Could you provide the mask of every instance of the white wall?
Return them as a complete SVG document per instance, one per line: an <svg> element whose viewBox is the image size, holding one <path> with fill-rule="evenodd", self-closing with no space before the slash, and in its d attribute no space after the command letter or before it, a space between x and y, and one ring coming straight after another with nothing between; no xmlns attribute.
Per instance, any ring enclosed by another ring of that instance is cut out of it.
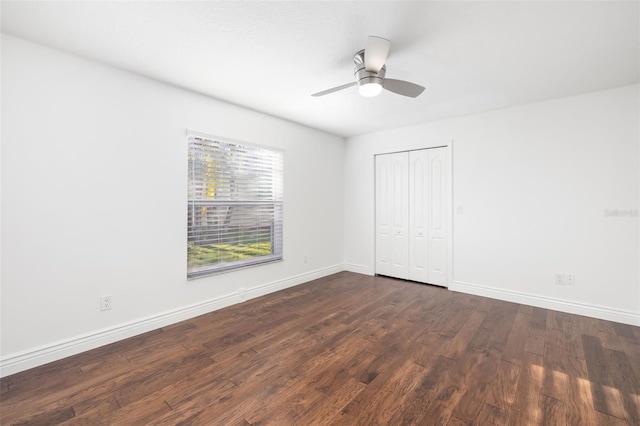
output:
<svg viewBox="0 0 640 426"><path fill-rule="evenodd" d="M345 263L348 269L374 274L374 171L373 154L425 147L453 140L453 187L454 207L462 206L463 214L454 214L453 278L452 289L640 325L640 266L638 209L640 188L639 159L639 85L493 112L354 137L347 140L345 158ZM575 274L575 286L559 286L554 283L555 272ZM635 211L635 217L605 217L605 210Z"/></svg>
<svg viewBox="0 0 640 426"><path fill-rule="evenodd" d="M252 297L342 270L343 252L343 179L344 139L228 104L11 37L2 37L2 334L2 371L4 375L240 301L237 290L245 287ZM185 129L193 130L285 150L284 261L259 267L191 281L186 281L186 233L187 159ZM113 310L100 313L98 306L99 295L112 294ZM309 254L309 263L303 264L303 254Z"/></svg>

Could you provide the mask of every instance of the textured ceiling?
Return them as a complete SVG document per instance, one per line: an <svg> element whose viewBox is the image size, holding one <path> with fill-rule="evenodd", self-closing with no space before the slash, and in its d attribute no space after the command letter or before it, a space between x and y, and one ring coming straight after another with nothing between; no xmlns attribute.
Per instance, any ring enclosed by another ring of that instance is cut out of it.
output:
<svg viewBox="0 0 640 426"><path fill-rule="evenodd" d="M201 2L185 1L161 2L2 2L2 32L36 42L233 103L343 136L348 136L638 83L640 72L639 2L478 2ZM316 99L310 94L352 81L352 54L363 48L368 34L389 38L392 43L387 65L387 77L407 80L426 86L426 91L415 100L386 92L375 98L361 98L355 87Z"/></svg>

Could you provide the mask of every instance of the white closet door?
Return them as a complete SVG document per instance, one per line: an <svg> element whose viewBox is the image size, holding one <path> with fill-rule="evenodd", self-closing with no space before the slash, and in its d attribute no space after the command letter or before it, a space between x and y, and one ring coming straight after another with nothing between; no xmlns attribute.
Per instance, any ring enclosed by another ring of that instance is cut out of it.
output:
<svg viewBox="0 0 640 426"><path fill-rule="evenodd" d="M429 242L428 237L429 223L428 187L429 189L429 150L423 150L410 152L410 165L409 169L410 183L409 210L410 208L409 243L409 279L420 282L428 283L429 271L428 264Z"/></svg>
<svg viewBox="0 0 640 426"><path fill-rule="evenodd" d="M409 225L408 198L409 193L408 170L408 152L380 155L376 156L376 273L404 279L409 278L409 257L408 234Z"/></svg>
<svg viewBox="0 0 640 426"><path fill-rule="evenodd" d="M448 203L447 190L448 186L447 157L447 148L428 149L429 172L428 185L428 254L428 272L427 283L447 286L447 254L448 250L447 237L447 207Z"/></svg>
<svg viewBox="0 0 640 426"><path fill-rule="evenodd" d="M392 154L392 177L393 191L392 214L392 253L391 276L404 279L408 279L409 273L409 248L408 244L409 218L409 199L408 201L409 192L408 153L402 153Z"/></svg>
<svg viewBox="0 0 640 426"><path fill-rule="evenodd" d="M377 274L386 275L390 275L391 271L391 209L392 193L391 188L392 184L391 179L391 159L389 155L379 155L375 157L375 174L376 178L375 185L375 203L376 209L375 213L376 223L376 265L375 269Z"/></svg>
<svg viewBox="0 0 640 426"><path fill-rule="evenodd" d="M410 257L409 268L409 279L416 281L445 286L447 282L447 242L446 238L447 184L446 162L447 148L435 148L410 152L410 210L409 253Z"/></svg>

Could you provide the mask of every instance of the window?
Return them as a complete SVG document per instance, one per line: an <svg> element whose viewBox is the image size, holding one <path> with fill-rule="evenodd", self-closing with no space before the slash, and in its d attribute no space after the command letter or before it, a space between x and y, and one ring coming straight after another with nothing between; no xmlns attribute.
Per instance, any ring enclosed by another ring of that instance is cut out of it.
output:
<svg viewBox="0 0 640 426"><path fill-rule="evenodd" d="M190 279L214 273L282 259L283 197L283 156L281 152L210 137L189 134L188 220L187 275Z"/></svg>

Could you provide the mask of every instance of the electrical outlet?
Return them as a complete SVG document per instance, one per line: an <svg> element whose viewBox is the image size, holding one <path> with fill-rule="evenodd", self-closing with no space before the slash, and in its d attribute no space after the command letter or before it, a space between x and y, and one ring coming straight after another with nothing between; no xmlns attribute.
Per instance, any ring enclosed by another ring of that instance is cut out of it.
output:
<svg viewBox="0 0 640 426"><path fill-rule="evenodd" d="M555 276L555 284L558 285L565 285L565 274L560 273L556 273Z"/></svg>
<svg viewBox="0 0 640 426"><path fill-rule="evenodd" d="M303 259L303 263L306 263L304 264L308 263L308 254L304 254Z"/></svg>
<svg viewBox="0 0 640 426"><path fill-rule="evenodd" d="M568 285L575 285L575 279L573 274L568 274L566 275L565 284Z"/></svg>
<svg viewBox="0 0 640 426"><path fill-rule="evenodd" d="M110 295L105 295L100 297L100 309L101 311L110 310L112 309L112 296Z"/></svg>

